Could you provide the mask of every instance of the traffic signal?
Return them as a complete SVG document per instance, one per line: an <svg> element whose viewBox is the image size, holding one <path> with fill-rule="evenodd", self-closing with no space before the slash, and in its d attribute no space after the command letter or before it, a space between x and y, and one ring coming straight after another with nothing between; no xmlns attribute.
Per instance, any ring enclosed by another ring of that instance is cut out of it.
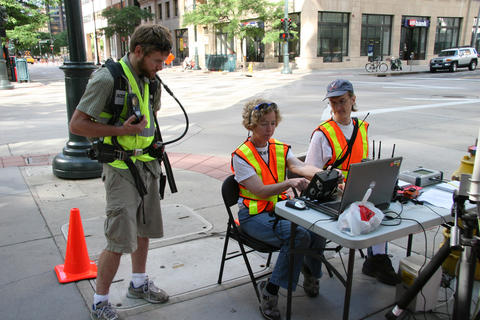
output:
<svg viewBox="0 0 480 320"><path fill-rule="evenodd" d="M292 20L290 17L288 20L287 26L287 30L291 30L292 28Z"/></svg>
<svg viewBox="0 0 480 320"><path fill-rule="evenodd" d="M279 36L280 40L287 41L291 39L294 39L294 35L291 33L280 33Z"/></svg>

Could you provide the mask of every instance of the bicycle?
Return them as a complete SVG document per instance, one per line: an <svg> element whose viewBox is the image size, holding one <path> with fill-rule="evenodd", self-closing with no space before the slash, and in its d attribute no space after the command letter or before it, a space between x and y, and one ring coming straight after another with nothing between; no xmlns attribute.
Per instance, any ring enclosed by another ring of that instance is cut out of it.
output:
<svg viewBox="0 0 480 320"><path fill-rule="evenodd" d="M378 72L378 71L382 72L386 72L388 69L388 65L384 62L380 60L373 60L375 61L368 62L365 66L365 70L368 72Z"/></svg>
<svg viewBox="0 0 480 320"><path fill-rule="evenodd" d="M386 58L388 59L385 60L390 63L390 70L393 71L399 71L403 70L402 63L402 62L399 58L395 58L394 56Z"/></svg>

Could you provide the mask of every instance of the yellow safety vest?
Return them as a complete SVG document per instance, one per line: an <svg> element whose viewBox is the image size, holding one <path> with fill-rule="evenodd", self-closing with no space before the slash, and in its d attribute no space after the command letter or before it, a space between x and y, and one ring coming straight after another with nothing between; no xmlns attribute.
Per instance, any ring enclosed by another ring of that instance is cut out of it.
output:
<svg viewBox="0 0 480 320"><path fill-rule="evenodd" d="M118 61L122 67L132 91L132 93L136 95L138 99L141 113L147 120L147 124L140 134L119 136L117 138L118 143L126 150L144 149L150 146L154 139L155 131L155 127L153 110L149 105L149 87L148 83L145 83L143 97L141 94L137 83L131 71L127 65L123 60ZM134 162L138 160L145 162L154 160L156 159L147 154L143 154L136 156L131 156L132 161ZM121 169L128 169L128 167L123 160L116 160L108 164L112 166ZM125 95L124 104L120 117L120 121L125 121L127 112L127 95ZM103 121L107 122L113 115L106 112L101 112L100 117ZM112 141L112 137L108 136L103 138L103 143L113 145Z"/></svg>
<svg viewBox="0 0 480 320"><path fill-rule="evenodd" d="M325 164L324 168L326 168L334 163L339 158L341 158L348 148L348 144L341 130L337 124L332 118L319 125L314 132L319 131L323 132L328 140L332 151L332 158ZM346 180L350 166L349 164L361 162L361 160L368 157L368 138L367 134L369 123L358 119L358 132L352 148L351 154L347 157L343 163L341 163L338 167L342 172Z"/></svg>
<svg viewBox="0 0 480 320"><path fill-rule="evenodd" d="M259 154L250 139L246 141L232 153L232 157L235 154L245 160L248 164L254 168L257 174L265 185L273 184L281 182L285 180L286 170L286 157L290 146L282 143L275 139L270 139L268 151L269 153L269 163L267 164ZM239 196L245 199L243 202L249 209L249 214L254 215L266 211L273 211L278 200L283 200L287 199L286 191L281 194L269 197L265 199L259 197L251 192L241 185L239 185ZM232 171L234 171L232 165Z"/></svg>

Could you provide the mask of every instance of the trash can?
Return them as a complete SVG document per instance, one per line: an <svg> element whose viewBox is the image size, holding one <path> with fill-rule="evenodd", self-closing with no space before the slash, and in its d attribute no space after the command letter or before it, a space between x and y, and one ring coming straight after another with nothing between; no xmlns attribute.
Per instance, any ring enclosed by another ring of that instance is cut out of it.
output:
<svg viewBox="0 0 480 320"><path fill-rule="evenodd" d="M213 55L206 55L206 66L208 70L213 71L221 71L226 70L230 71L232 67L235 68L235 59L231 65L230 67L229 62L229 58L225 55L215 55L211 54ZM236 55L232 55L233 58ZM234 69L232 70L231 71L234 71Z"/></svg>
<svg viewBox="0 0 480 320"><path fill-rule="evenodd" d="M14 56L10 56L8 59L7 70L8 76L10 81L15 82L19 80L17 80L16 67L16 59Z"/></svg>
<svg viewBox="0 0 480 320"><path fill-rule="evenodd" d="M26 59L16 59L16 63L17 75L18 82L20 82L24 81L29 82L30 80L28 68L28 65Z"/></svg>
<svg viewBox="0 0 480 320"><path fill-rule="evenodd" d="M229 71L230 72L234 72L236 68L236 54L232 54L228 55L228 61L227 61L225 70Z"/></svg>

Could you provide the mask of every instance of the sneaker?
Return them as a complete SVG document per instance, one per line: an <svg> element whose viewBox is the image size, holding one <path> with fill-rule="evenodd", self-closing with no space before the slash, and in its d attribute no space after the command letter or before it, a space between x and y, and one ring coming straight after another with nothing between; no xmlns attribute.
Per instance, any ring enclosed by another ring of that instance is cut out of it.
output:
<svg viewBox="0 0 480 320"><path fill-rule="evenodd" d="M304 279L303 284L303 288L307 296L312 297L317 297L319 294L319 280L311 274L311 273L307 266L304 264L301 271L303 275Z"/></svg>
<svg viewBox="0 0 480 320"><path fill-rule="evenodd" d="M120 318L118 314L117 314L115 310L108 301L103 301L96 304L97 305L92 305L92 310L90 316L92 320L119 320Z"/></svg>
<svg viewBox="0 0 480 320"><path fill-rule="evenodd" d="M371 256L367 257L363 265L362 269L362 273L369 276L376 277L379 281L388 285L395 285L401 282L399 277L393 268L392 263L390 259L387 254L378 254Z"/></svg>
<svg viewBox="0 0 480 320"><path fill-rule="evenodd" d="M264 280L259 283L258 288L260 292L261 299L259 307L260 310L265 319L274 320L281 320L280 312L277 306L278 304L278 295L273 295L269 293L266 289L267 281Z"/></svg>
<svg viewBox="0 0 480 320"><path fill-rule="evenodd" d="M143 299L149 302L154 304L167 302L169 298L168 294L163 290L155 286L154 283L147 278L142 286L138 288L134 288L133 284L131 281L127 293L127 298L138 299Z"/></svg>

